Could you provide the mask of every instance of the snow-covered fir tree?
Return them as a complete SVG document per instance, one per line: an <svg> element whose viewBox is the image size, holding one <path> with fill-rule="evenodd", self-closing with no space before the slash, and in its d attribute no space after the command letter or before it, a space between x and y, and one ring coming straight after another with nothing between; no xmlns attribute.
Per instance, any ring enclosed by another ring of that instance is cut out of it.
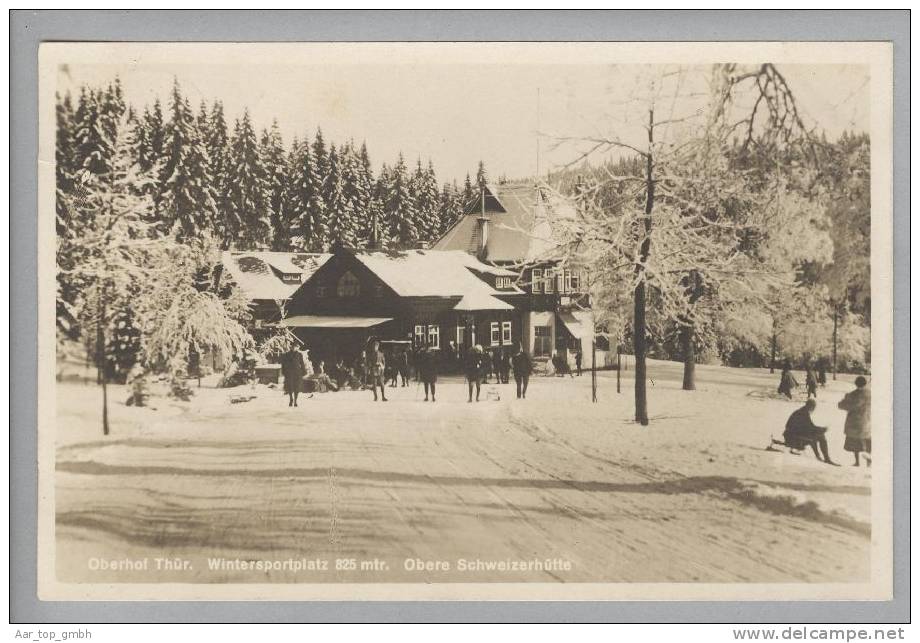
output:
<svg viewBox="0 0 920 643"><path fill-rule="evenodd" d="M157 205L165 230L174 230L183 238L194 238L211 233L216 219L216 205L214 197L214 181L211 176L207 152L197 123L187 99L182 96L179 81L175 79L170 99L170 120L168 125L165 147L166 158L161 171L161 193Z"/></svg>
<svg viewBox="0 0 920 643"><path fill-rule="evenodd" d="M262 162L265 171L268 190L269 218L271 233L271 250L286 251L290 246L290 238L289 234L290 220L289 205L287 201L288 193L286 187L288 180L287 172L288 168L288 160L285 153L282 137L277 122L273 121L270 129L262 132L260 143Z"/></svg>
<svg viewBox="0 0 920 643"><path fill-rule="evenodd" d="M300 145L298 149L292 150L295 160L295 164L292 169L290 181L292 185L291 198L292 217L290 231L293 246L299 250L305 251L311 249L313 234L312 212L315 205L314 201L316 197L315 187L317 182L315 177L309 140L305 139Z"/></svg>
<svg viewBox="0 0 920 643"><path fill-rule="evenodd" d="M323 196L325 203L327 215L327 227L324 247L332 248L349 244L349 232L350 220L354 214L347 199L342 174L342 162L339 154L334 145L330 145L328 157L328 172L325 177L323 188Z"/></svg>
<svg viewBox="0 0 920 643"><path fill-rule="evenodd" d="M430 240L437 237L440 226L440 195L433 165L429 159L427 167L423 167L419 158L411 182L413 197L416 206L417 228L421 239Z"/></svg>
<svg viewBox="0 0 920 643"><path fill-rule="evenodd" d="M307 208L311 223L310 246L312 251L325 251L329 242L329 225L327 203L325 196L325 190L329 173L329 160L326 146L321 129L317 128L312 147L312 173L314 182L310 199Z"/></svg>
<svg viewBox="0 0 920 643"><path fill-rule="evenodd" d="M403 156L401 152L394 167L390 169L387 177L386 196L384 204L384 214L389 230L389 238L396 244L402 247L413 247L420 238L419 230L417 224L418 219L416 207L410 188L410 181Z"/></svg>
<svg viewBox="0 0 920 643"><path fill-rule="evenodd" d="M476 192L478 193L487 186L489 179L485 167L484 162L480 159L478 166L476 176Z"/></svg>
<svg viewBox="0 0 920 643"><path fill-rule="evenodd" d="M269 184L261 157L258 142L247 109L240 120L236 121L230 147L230 165L228 175L229 209L223 246L241 249L265 249L269 247L271 236L269 189Z"/></svg>
<svg viewBox="0 0 920 643"><path fill-rule="evenodd" d="M212 179L212 192L215 200L216 214L213 230L214 235L220 239L226 239L227 219L228 215L231 211L230 203L229 174L229 137L222 103L216 100L212 105L206 122L206 126L202 128L204 142L208 157L210 175Z"/></svg>
<svg viewBox="0 0 920 643"><path fill-rule="evenodd" d="M442 188L440 198L439 215L437 235L439 236L445 233L450 226L459 219L463 212L462 203L461 204L462 197L456 183L445 183Z"/></svg>

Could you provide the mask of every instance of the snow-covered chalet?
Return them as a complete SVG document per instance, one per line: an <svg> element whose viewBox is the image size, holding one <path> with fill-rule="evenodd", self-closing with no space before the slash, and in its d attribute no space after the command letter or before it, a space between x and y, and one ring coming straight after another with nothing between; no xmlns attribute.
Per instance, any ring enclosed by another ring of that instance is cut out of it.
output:
<svg viewBox="0 0 920 643"><path fill-rule="evenodd" d="M570 358L579 346L588 355L594 338L594 320L582 270L579 266L564 265L555 257L551 216L565 216L560 207L554 207L540 188L532 185L507 183L485 186L478 201L469 204L463 216L432 246L433 250L465 252L483 263L513 271L515 284L525 293L516 302L521 314L522 339L529 352L537 359L548 358L554 351Z"/></svg>

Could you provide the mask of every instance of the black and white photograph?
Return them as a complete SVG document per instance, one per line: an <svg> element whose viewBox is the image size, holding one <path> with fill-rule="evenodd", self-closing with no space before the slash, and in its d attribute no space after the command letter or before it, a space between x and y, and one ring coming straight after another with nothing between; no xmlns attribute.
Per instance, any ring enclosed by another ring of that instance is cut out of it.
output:
<svg viewBox="0 0 920 643"><path fill-rule="evenodd" d="M39 239L39 584L43 597L70 599L713 599L886 599L892 592L891 52L887 43L43 43L41 50Z"/></svg>

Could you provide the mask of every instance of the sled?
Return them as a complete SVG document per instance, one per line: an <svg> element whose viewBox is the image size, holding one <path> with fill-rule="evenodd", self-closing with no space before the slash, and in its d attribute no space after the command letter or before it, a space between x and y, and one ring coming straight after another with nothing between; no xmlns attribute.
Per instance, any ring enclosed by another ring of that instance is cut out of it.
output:
<svg viewBox="0 0 920 643"><path fill-rule="evenodd" d="M488 385L484 387L485 399L487 401L500 401L500 392L498 387L493 385Z"/></svg>
<svg viewBox="0 0 920 643"><path fill-rule="evenodd" d="M803 439L794 444L790 444L783 440L776 439L771 433L770 442L765 449L767 451L778 452L782 452L782 449L774 448L777 446L786 447L792 455L800 455L802 451L812 445L812 441Z"/></svg>

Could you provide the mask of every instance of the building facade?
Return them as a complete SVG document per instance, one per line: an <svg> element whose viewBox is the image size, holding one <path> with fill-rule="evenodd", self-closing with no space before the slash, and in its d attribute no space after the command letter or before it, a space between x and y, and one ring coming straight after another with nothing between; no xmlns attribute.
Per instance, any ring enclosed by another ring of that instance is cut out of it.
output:
<svg viewBox="0 0 920 643"><path fill-rule="evenodd" d="M521 184L488 185L482 190L479 200L468 207L464 214L431 248L438 250L466 252L484 263L508 269L515 273L515 282L524 294L518 305L522 313L522 340L527 350L537 359L548 359L555 351L571 360L576 350L590 351L594 340L594 320L582 267L564 262L555 257L551 216L565 216L550 206L544 193L537 186Z"/></svg>
<svg viewBox="0 0 920 643"><path fill-rule="evenodd" d="M359 251L339 249L297 289L290 299L287 315L279 324L291 329L310 349L312 358L328 362L340 359L348 361L358 358L370 338L402 343L414 350L433 348L456 358L470 346L478 344L487 349L509 350L522 339L523 325L522 319L524 292L514 284L517 273L482 262L465 252L421 250L389 251Z"/></svg>

